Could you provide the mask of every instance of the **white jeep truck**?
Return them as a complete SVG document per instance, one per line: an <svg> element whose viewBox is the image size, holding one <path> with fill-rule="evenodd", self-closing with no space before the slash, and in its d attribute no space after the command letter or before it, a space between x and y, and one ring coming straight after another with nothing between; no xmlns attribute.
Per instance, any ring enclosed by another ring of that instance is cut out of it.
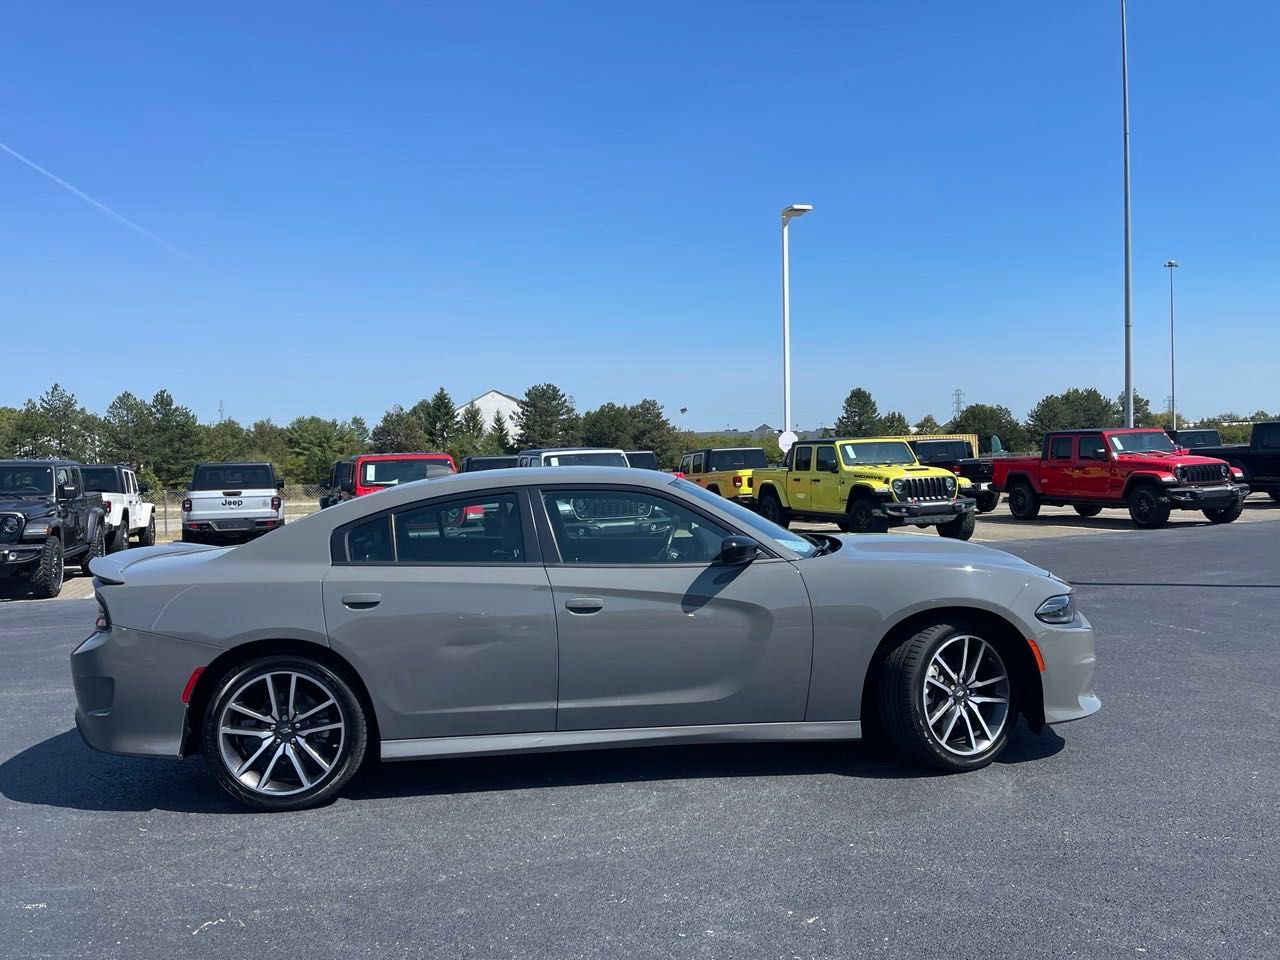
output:
<svg viewBox="0 0 1280 960"><path fill-rule="evenodd" d="M141 547L155 544L155 524L153 504L142 500L142 488L133 469L126 466L98 464L82 466L81 471L87 492L101 492L106 523L106 543L109 553L129 548L130 537L136 536Z"/></svg>
<svg viewBox="0 0 1280 960"><path fill-rule="evenodd" d="M270 462L212 462L195 465L192 481L182 504L182 540L186 542L209 543L230 543L247 541L284 525L285 513L282 495L283 482L277 478Z"/></svg>

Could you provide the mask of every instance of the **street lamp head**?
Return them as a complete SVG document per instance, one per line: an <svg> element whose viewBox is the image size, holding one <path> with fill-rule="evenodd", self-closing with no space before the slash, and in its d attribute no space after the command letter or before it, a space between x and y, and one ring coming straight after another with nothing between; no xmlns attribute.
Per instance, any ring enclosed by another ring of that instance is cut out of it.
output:
<svg viewBox="0 0 1280 960"><path fill-rule="evenodd" d="M782 210L781 215L783 220L787 220L804 215L812 210L814 206L807 204L792 204Z"/></svg>
<svg viewBox="0 0 1280 960"><path fill-rule="evenodd" d="M1174 260L1167 260L1163 265L1164 267L1169 268L1175 268L1180 265Z"/></svg>

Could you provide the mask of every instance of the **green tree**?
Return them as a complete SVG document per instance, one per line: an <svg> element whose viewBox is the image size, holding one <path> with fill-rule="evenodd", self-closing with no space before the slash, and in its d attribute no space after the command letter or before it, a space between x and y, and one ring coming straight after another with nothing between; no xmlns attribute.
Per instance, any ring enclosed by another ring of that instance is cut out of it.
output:
<svg viewBox="0 0 1280 960"><path fill-rule="evenodd" d="M580 421L571 399L555 385L548 382L529 387L521 400L515 417L518 430L517 444L522 449L565 446L571 446L576 443L580 428Z"/></svg>
<svg viewBox="0 0 1280 960"><path fill-rule="evenodd" d="M877 405L869 392L862 387L854 387L845 399L841 413L834 424L838 436L853 437L875 436L879 431L880 418Z"/></svg>
<svg viewBox="0 0 1280 960"><path fill-rule="evenodd" d="M356 452L362 452L368 448L370 437L370 431L365 420L359 416L352 416L348 422L349 427L355 439L357 446Z"/></svg>
<svg viewBox="0 0 1280 960"><path fill-rule="evenodd" d="M1009 408L1002 405L970 404L963 409L960 416L947 425L946 431L956 433L973 433L979 437L980 446L984 452L990 452L992 436L999 437L1006 450L1021 451L1031 449L1035 443L1024 428L1013 415Z"/></svg>
<svg viewBox="0 0 1280 960"><path fill-rule="evenodd" d="M910 433L910 425L905 415L898 411L891 411L881 418L878 432L887 436L904 436Z"/></svg>
<svg viewBox="0 0 1280 960"><path fill-rule="evenodd" d="M455 407L449 393L441 386L431 398L418 401L408 412L420 422L426 446L434 450L446 450L454 435L456 427Z"/></svg>
<svg viewBox="0 0 1280 960"><path fill-rule="evenodd" d="M182 488L191 477L194 465L200 458L201 427L193 412L187 407L176 404L167 390L159 390L149 403L149 416L152 427L147 439L146 462L150 465L156 476L166 488Z"/></svg>
<svg viewBox="0 0 1280 960"><path fill-rule="evenodd" d="M486 443L486 425L480 409L473 403L468 403L457 420L457 427L448 450L458 464L466 457L489 452L489 448Z"/></svg>
<svg viewBox="0 0 1280 960"><path fill-rule="evenodd" d="M507 421L501 411L495 411L494 416L486 436L486 448L497 454L508 454L514 451L514 447L510 437L507 425Z"/></svg>
<svg viewBox="0 0 1280 960"><path fill-rule="evenodd" d="M287 428L275 424L269 419L263 419L254 422L249 430L250 442L250 451L248 455L251 459L271 462L281 470L288 461L290 454Z"/></svg>
<svg viewBox="0 0 1280 960"><path fill-rule="evenodd" d="M938 434L942 432L942 426L931 414L927 414L918 421L915 427L917 433L926 434Z"/></svg>
<svg viewBox="0 0 1280 960"><path fill-rule="evenodd" d="M663 407L655 399L645 398L629 408L633 424L633 433L630 446L623 449L651 450L655 453L660 467L673 468L678 464L682 451L675 428L666 416Z"/></svg>
<svg viewBox="0 0 1280 960"><path fill-rule="evenodd" d="M47 417L44 412L34 400L28 398L12 419L10 426L10 446L14 456L26 458L36 458L53 456L54 450L50 438L51 428Z"/></svg>
<svg viewBox="0 0 1280 960"><path fill-rule="evenodd" d="M581 436L584 445L594 447L634 449L633 440L636 430L636 424L630 407L608 402L584 414L581 420Z"/></svg>
<svg viewBox="0 0 1280 960"><path fill-rule="evenodd" d="M0 457L13 457L13 426L20 412L17 408L6 406L0 406Z"/></svg>
<svg viewBox="0 0 1280 960"><path fill-rule="evenodd" d="M327 476L334 462L358 452L360 448L358 436L350 424L314 416L302 416L294 419L287 427L288 457L282 471L290 483L314 484Z"/></svg>
<svg viewBox="0 0 1280 960"><path fill-rule="evenodd" d="M103 456L107 462L128 464L140 467L145 465L153 427L150 406L127 390L114 397L103 418Z"/></svg>
<svg viewBox="0 0 1280 960"><path fill-rule="evenodd" d="M1071 388L1063 393L1047 395L1032 408L1028 415L1026 425L1029 432L1037 437L1047 432L1059 430L1114 426L1122 422L1123 414L1121 404L1105 397L1095 388Z"/></svg>
<svg viewBox="0 0 1280 960"><path fill-rule="evenodd" d="M234 419L225 419L211 425L201 425L200 433L199 461L232 461L248 459L252 450L252 435ZM283 464L275 464L278 470Z"/></svg>
<svg viewBox="0 0 1280 960"><path fill-rule="evenodd" d="M429 446L422 424L418 418L397 404L385 412L383 418L373 430L370 437L370 446L374 452L383 453L424 451Z"/></svg>
<svg viewBox="0 0 1280 960"><path fill-rule="evenodd" d="M78 404L74 395L63 389L58 383L54 383L37 401L46 434L45 438L50 455L73 460L94 460L100 446L100 439L97 434L101 421Z"/></svg>

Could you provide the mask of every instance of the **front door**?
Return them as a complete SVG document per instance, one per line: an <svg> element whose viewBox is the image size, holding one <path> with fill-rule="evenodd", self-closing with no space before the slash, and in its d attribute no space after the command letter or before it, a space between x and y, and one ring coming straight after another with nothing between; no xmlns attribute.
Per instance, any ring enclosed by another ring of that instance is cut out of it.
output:
<svg viewBox="0 0 1280 960"><path fill-rule="evenodd" d="M822 444L815 447L814 474L810 485L813 492L815 510L830 513L843 513L845 496L837 453L834 444Z"/></svg>
<svg viewBox="0 0 1280 960"><path fill-rule="evenodd" d="M782 559L760 558L744 566L726 567L716 563L722 539L731 531L681 502L644 489L603 487L543 490L545 515L557 553L547 557L559 630L559 685L558 730L658 727L803 720L806 705L812 648L812 623L808 596L796 567Z"/></svg>
<svg viewBox="0 0 1280 960"><path fill-rule="evenodd" d="M426 500L354 522L335 534L332 566L323 583L323 602L331 646L356 666L374 697L382 740L554 730L555 721L557 637L551 590L544 568L525 546L534 542L523 491L487 492L468 498Z"/></svg>
<svg viewBox="0 0 1280 960"><path fill-rule="evenodd" d="M1105 440L1101 434L1083 434L1078 437L1078 443L1074 485L1074 495L1083 498L1103 499L1109 495L1113 476L1112 463Z"/></svg>

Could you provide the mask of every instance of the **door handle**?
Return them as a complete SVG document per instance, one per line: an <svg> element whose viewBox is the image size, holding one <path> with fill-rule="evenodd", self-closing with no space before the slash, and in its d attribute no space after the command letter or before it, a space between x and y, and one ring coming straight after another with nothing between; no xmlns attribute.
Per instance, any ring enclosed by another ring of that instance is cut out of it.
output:
<svg viewBox="0 0 1280 960"><path fill-rule="evenodd" d="M598 612L603 608L604 602L602 598L584 597L568 599L565 603L565 607L569 612L579 614L590 614Z"/></svg>
<svg viewBox="0 0 1280 960"><path fill-rule="evenodd" d="M813 483L820 483L822 479L818 478L812 478L810 482Z"/></svg>
<svg viewBox="0 0 1280 960"><path fill-rule="evenodd" d="M376 606L380 603L382 598L380 593L355 593L342 595L341 602L350 609L368 609Z"/></svg>

